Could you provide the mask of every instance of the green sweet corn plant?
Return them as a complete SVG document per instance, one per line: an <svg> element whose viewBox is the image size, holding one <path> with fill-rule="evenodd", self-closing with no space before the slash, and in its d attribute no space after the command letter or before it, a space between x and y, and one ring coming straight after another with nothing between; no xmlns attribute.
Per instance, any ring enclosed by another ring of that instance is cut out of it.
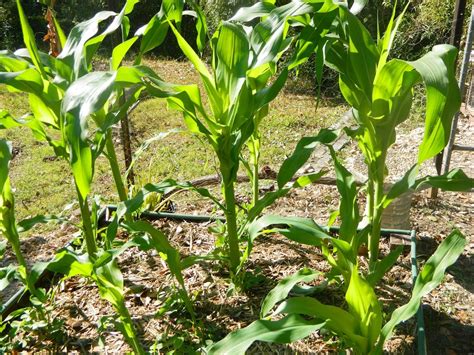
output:
<svg viewBox="0 0 474 355"><path fill-rule="evenodd" d="M418 310L422 297L438 286L443 280L446 268L453 264L465 247L466 241L464 236L456 230L443 241L436 251L429 259L421 271L415 282L411 298L408 303L396 309L385 324L381 305L377 298L373 287L359 273L357 264L354 268L345 296L347 306L343 308L324 304L302 292L298 295L294 288L298 283L309 282L317 277L319 273L309 269L302 269L297 273L282 280L267 296L263 302L261 312L262 319L254 322L247 327L232 333L208 349L210 354L243 354L253 342L258 341L281 343L288 343L304 338L315 331L323 328L338 336L341 348L351 348L355 354L383 354L383 343L389 339L396 325L411 318ZM266 319L277 315L285 317L278 320ZM288 294L293 289L293 297L288 298Z"/></svg>
<svg viewBox="0 0 474 355"><path fill-rule="evenodd" d="M283 280L267 296L262 305L260 319L243 329L234 332L208 349L210 354L243 353L255 341L289 343L307 336L316 330L325 329L338 336L341 348L350 348L357 354L382 354L384 342L390 337L397 324L410 318L416 313L422 297L442 282L446 268L453 264L464 249L467 239L457 230L448 236L429 259L416 279L410 301L393 312L386 321L375 292L375 286L396 261L401 252L401 247L380 260L378 256L381 213L392 201L406 191L428 185L454 191L468 191L474 187L474 180L457 169L445 175L417 178L420 164L439 152L446 144L452 115L460 107L459 93L454 76L455 49L448 46L438 46L416 62L406 62L396 59L388 60L389 51L400 19L392 18L385 36L374 42L361 22L345 6L340 6L338 16L324 44L323 55L319 57L329 66L339 71L341 92L352 107L354 116L359 126L354 129L345 129L346 133L355 138L366 158L369 174L367 186L368 202L367 222L361 224L357 199L359 190L352 175L338 159L330 141L325 144L332 155L340 199L339 214L341 223L336 237L310 219L293 217L265 216L255 220L249 228L252 239L262 234L279 233L296 242L320 247L332 270L327 276L331 279L342 274L342 287L345 292L346 307L323 304L311 296L317 292L318 287L299 287L297 283L313 281L320 273L305 269ZM427 89L427 100L425 134L419 149L418 162L386 194L382 188L386 175L386 153L395 140L395 127L408 118L413 96L413 85L423 81ZM299 143L296 150L283 164L281 169L301 166L313 150L317 137L305 137ZM360 272L358 250L363 243L369 243L370 255L369 272ZM308 41L303 28L299 42L302 48L311 48L309 52L299 51L303 62L312 51L318 52L318 47ZM271 320L276 315L279 320Z"/></svg>
<svg viewBox="0 0 474 355"><path fill-rule="evenodd" d="M338 71L340 88L344 97L352 108L353 116L357 123L357 128L345 131L356 140L365 158L368 173L367 192L367 222L370 226L368 245L370 260L370 270L374 270L378 262L381 221L383 211L395 198L412 186L420 166L423 162L439 153L447 144L453 115L460 107L460 96L454 72L454 64L456 57L456 49L447 45L434 46L433 50L418 60L410 62L397 59L388 59L394 38L403 14L396 20L393 14L384 36L374 41L365 27L355 16L345 9L341 7L339 21L334 30L337 37L329 40L326 49L326 64ZM424 136L419 148L417 162L401 182L397 183L388 193L384 193L383 187L388 173L386 159L390 147L396 140L396 127L409 118L413 97L414 86L422 82L426 88L426 112ZM466 184L470 183L461 172L453 172L451 176L458 175ZM462 184L456 186L462 190L466 188ZM455 190L456 184L451 184Z"/></svg>
<svg viewBox="0 0 474 355"><path fill-rule="evenodd" d="M115 224L108 229L105 238L99 238L96 203L91 197L91 187L96 159L104 153L109 160L120 199L125 201L127 197L112 140L112 127L126 114L127 110L138 98L145 86L139 78L145 75L137 70L122 68L121 63L128 51L136 40L136 36L118 45L112 52L110 72L91 71L94 54L107 35L120 28L126 39L130 26L126 17L138 1L129 0L120 13L107 11L96 14L93 18L74 27L68 37L60 36L62 51L56 58L39 51L20 2L17 1L26 48L13 53L6 51L0 52L0 83L6 84L8 89L28 93L32 113L17 120L3 110L0 114L0 129L6 129L21 125L29 127L37 139L48 142L58 156L67 160L71 167L76 187L81 212L84 242L86 254L67 248L60 252L52 263L43 266L70 277L80 275L91 279L98 287L101 297L110 302L118 315L117 326L135 353L145 353L135 331L131 317L125 305L123 278L117 263L117 258L126 248L136 247L146 250L154 248L166 259L182 287L180 291L192 315L192 308L182 281L179 253L163 240L167 238L160 232L138 226L137 230L143 233L124 245L113 243L117 230ZM34 292L34 280L25 273L24 281L29 281L28 288ZM159 28L147 31L143 38L156 36ZM99 31L99 24L111 19L104 31ZM8 228L8 237L15 241L14 229ZM131 223L128 212L124 217ZM31 276L37 275L32 269ZM10 201L5 200L8 206Z"/></svg>
<svg viewBox="0 0 474 355"><path fill-rule="evenodd" d="M246 237L246 225L259 215L261 211L285 191L284 185L290 181L293 174L289 175L287 180L281 182L278 193L259 199L258 192L258 160L260 142L258 128L260 123L268 111L268 106L281 90L286 80L289 68L282 68L277 75L277 64L283 52L287 50L293 40L287 34L290 24L303 24L314 20L320 27L313 32L315 38L322 38L329 28L331 21L321 22L319 18L326 14L330 18L335 16L337 6L324 1L315 1L309 2L293 1L279 8L270 2L257 3L254 7L241 9L230 21L221 23L210 42L212 53L211 71L174 27L170 25L183 52L193 65L201 78L208 105L203 103L199 87L195 85L178 85L165 83L155 78L149 78L147 88L153 96L167 98L170 107L182 112L186 123L190 131L205 137L213 149L218 159L226 223L226 257L233 282L241 269L251 249L251 239ZM246 164L252 178L253 201L242 225L238 223L238 210L235 194L235 185L242 156L242 151L247 144L250 148L251 154L250 164ZM245 26L240 23L256 19L263 10L269 16L252 28ZM247 248L242 252L239 240L247 238Z"/></svg>
<svg viewBox="0 0 474 355"><path fill-rule="evenodd" d="M16 222L15 213L15 200L11 190L9 175L9 165L12 158L12 154L11 145L1 138L0 143L0 234L9 243L17 261L17 267L9 266L1 270L2 277L0 280L0 290L2 290L8 285L12 278L17 278L23 283L32 296L41 301L45 301L45 295L43 291L36 288L35 283L44 268L42 264L37 264L32 266L28 266L20 247L21 245L19 233ZM3 252L7 244L3 244L0 256Z"/></svg>

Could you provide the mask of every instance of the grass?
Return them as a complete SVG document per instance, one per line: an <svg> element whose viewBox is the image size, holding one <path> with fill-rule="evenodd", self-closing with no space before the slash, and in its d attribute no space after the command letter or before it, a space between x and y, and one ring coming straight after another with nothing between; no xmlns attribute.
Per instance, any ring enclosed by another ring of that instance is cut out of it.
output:
<svg viewBox="0 0 474 355"><path fill-rule="evenodd" d="M177 180L188 180L210 174L215 174L217 170L216 162L208 144L199 137L187 133L181 115L168 109L165 101L158 99L144 100L130 116L132 128L132 143L135 151L146 140L160 133L175 129L182 129L182 133L174 133L161 140L154 142L138 161L135 168L137 186L150 182L158 182L166 178L173 178ZM17 128L6 131L0 131L0 136L12 142L15 154L11 168L11 180L15 190L17 202L17 216L19 220L39 214L57 214L68 204L74 201L75 193L70 169L65 161L54 159L54 152L45 142L37 142L29 131L23 128ZM316 133L320 128L329 126L338 120L347 108L327 100L320 103L317 112L315 98L310 95L297 95L286 89L272 104L269 114L262 123L262 165L268 165L277 170L285 157L290 154L297 141L304 135ZM189 63L167 60L150 60L145 63L151 66L166 80L178 83L188 83L197 82L198 78ZM106 158L102 157L97 160L94 183L94 192L101 195L106 202L115 201L115 191ZM28 112L28 101L25 95L7 92L5 88L0 88L0 108L6 109L15 116L20 116ZM115 135L117 140L116 148L119 158L123 156L117 130ZM297 79L304 83L304 78Z"/></svg>

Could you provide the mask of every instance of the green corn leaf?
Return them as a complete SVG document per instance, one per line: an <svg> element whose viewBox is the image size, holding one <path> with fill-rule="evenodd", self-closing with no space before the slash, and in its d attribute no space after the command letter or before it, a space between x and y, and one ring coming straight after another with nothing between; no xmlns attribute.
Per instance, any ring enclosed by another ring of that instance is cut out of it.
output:
<svg viewBox="0 0 474 355"><path fill-rule="evenodd" d="M169 20L174 22L178 28L180 27L182 19L182 15L185 1L183 0L163 0L161 9L167 18Z"/></svg>
<svg viewBox="0 0 474 355"><path fill-rule="evenodd" d="M62 223L66 223L69 221L65 218L53 215L37 215L37 216L29 218L23 220L18 223L17 228L19 233L23 233L28 231L35 227L38 224L46 224L51 222Z"/></svg>
<svg viewBox="0 0 474 355"><path fill-rule="evenodd" d="M93 265L90 260L88 255L81 255L77 253L70 249L64 249L57 253L53 261L48 264L47 269L54 272L66 275L68 277L76 276L76 275L88 277L92 276L93 270Z"/></svg>
<svg viewBox="0 0 474 355"><path fill-rule="evenodd" d="M313 298L307 297L293 297L282 303L275 313L286 314L295 314L313 317L317 320L325 322L324 328L330 330L346 340L350 344L356 348L361 349L367 346L367 340L358 331L358 324L356 318L348 312L339 307L325 305Z"/></svg>
<svg viewBox="0 0 474 355"><path fill-rule="evenodd" d="M416 190L426 185L434 187L441 189L445 191L469 191L474 189L474 179L466 175L463 170L459 169L454 169L449 172L443 175L435 176L428 176L423 178L417 179L413 187Z"/></svg>
<svg viewBox="0 0 474 355"><path fill-rule="evenodd" d="M244 22L249 22L257 18L263 17L268 15L268 14L277 7L275 5L267 1L261 1L249 7L241 7L237 12L229 21Z"/></svg>
<svg viewBox="0 0 474 355"><path fill-rule="evenodd" d="M407 4L401 14L395 19L396 10L396 6L394 6L391 17L384 35L381 41L379 42L380 58L378 65L378 67L382 67L386 62L389 55L396 35L400 24L408 7L409 4Z"/></svg>
<svg viewBox="0 0 474 355"><path fill-rule="evenodd" d="M418 162L420 164L439 153L446 145L449 139L451 124L454 115L458 110L460 106L461 100L459 88L456 80L454 71L457 54L457 48L447 45L436 45L433 50L418 60L410 63L422 77L426 87L427 97L425 128L423 140L419 149Z"/></svg>
<svg viewBox="0 0 474 355"><path fill-rule="evenodd" d="M130 232L140 232L147 233L151 238L151 245L160 253L165 256L163 258L166 262L171 272L178 282L180 286L180 294L186 305L187 310L194 316L193 307L186 290L182 273L183 269L183 266L181 262L181 257L179 253L169 242L165 235L157 229L153 227L153 225L146 221L138 221L125 224Z"/></svg>
<svg viewBox="0 0 474 355"><path fill-rule="evenodd" d="M123 42L114 48L112 54L112 62L111 64L112 70L117 70L121 64L121 63L125 56L136 41L139 37L133 37Z"/></svg>
<svg viewBox="0 0 474 355"><path fill-rule="evenodd" d="M258 110L268 105L276 98L283 88L285 84L288 77L288 69L284 68L273 83L267 87L264 88L258 91L255 97L256 106L255 109Z"/></svg>
<svg viewBox="0 0 474 355"><path fill-rule="evenodd" d="M285 196L294 188L301 188L313 183L319 180L322 176L326 175L327 171L321 171L314 174L310 174L301 176L295 181L291 187L280 189L266 193L250 210L248 213L247 218L248 221L252 221L259 216L262 211L266 208L272 205L276 200Z"/></svg>
<svg viewBox="0 0 474 355"><path fill-rule="evenodd" d="M254 62L252 66L257 67L266 63L272 62L280 56L281 52L285 50L288 44L291 39L285 40L290 19L295 19L299 17L317 12L323 13L332 11L338 7L332 3L323 1L315 1L308 3L301 1L293 1L285 5L278 7L271 11L265 19L254 27L251 36L251 44L256 54Z"/></svg>
<svg viewBox="0 0 474 355"><path fill-rule="evenodd" d="M206 20L204 13L198 4L194 1L186 1L190 4L194 11L194 17L196 17L196 24L197 36L196 41L197 47L200 52L204 52L203 51L207 42L208 36L208 28Z"/></svg>
<svg viewBox="0 0 474 355"><path fill-rule="evenodd" d="M10 88L23 92L32 93L40 96L43 92L43 82L40 75L37 70L33 68L29 68L18 72L0 72L0 84L6 84Z"/></svg>
<svg viewBox="0 0 474 355"><path fill-rule="evenodd" d="M168 84L156 78L149 77L145 84L149 93L156 97L168 98L169 107L183 113L185 122L189 130L194 133L204 134L213 146L216 146L215 135L223 126L214 120L210 119L206 113L201 100L200 91L197 85L176 85ZM198 118L198 113L204 117L206 125Z"/></svg>
<svg viewBox="0 0 474 355"><path fill-rule="evenodd" d="M120 270L117 265L117 261L112 259L109 263L95 269L92 276L95 280L98 286L101 297L111 303L117 310L121 310L123 306L124 301L123 280L123 276Z"/></svg>
<svg viewBox="0 0 474 355"><path fill-rule="evenodd" d="M377 286L376 285L383 277L392 267L397 261L399 257L403 251L403 246L399 246L388 254L385 258L377 262L374 269L367 277L367 282L373 287Z"/></svg>
<svg viewBox="0 0 474 355"><path fill-rule="evenodd" d="M7 241L5 240L0 240L0 260L2 260L6 250L7 245Z"/></svg>
<svg viewBox="0 0 474 355"><path fill-rule="evenodd" d="M29 94L29 102L31 109L33 115L37 121L43 123L48 126L58 129L60 124L59 119L60 112L59 111L59 102L54 102L54 104L44 102L41 98L34 94Z"/></svg>
<svg viewBox="0 0 474 355"><path fill-rule="evenodd" d="M116 72L94 72L82 77L76 81L69 87L64 96L61 109L63 113L71 113L81 122L81 126L85 130L79 135L85 140L84 134L86 133L85 127L86 129L85 121L91 114L95 113L103 108L105 104L109 99L113 91L116 76Z"/></svg>
<svg viewBox="0 0 474 355"><path fill-rule="evenodd" d="M297 315L289 315L278 321L259 320L254 322L247 327L231 333L217 343L211 346L208 350L208 354L233 354L231 355L244 354L254 341L259 341L278 343L290 343L306 337L315 331L324 327L325 322L309 321Z"/></svg>
<svg viewBox="0 0 474 355"><path fill-rule="evenodd" d="M125 15L129 15L133 10L136 5L137 4L141 1L139 0L127 0L123 10L124 14Z"/></svg>
<svg viewBox="0 0 474 355"><path fill-rule="evenodd" d="M25 70L29 68L34 68L28 61L21 57L15 54L8 50L0 50L0 67L1 71L14 72Z"/></svg>
<svg viewBox="0 0 474 355"><path fill-rule="evenodd" d="M3 139L0 139L0 192L2 192L6 183L8 182L9 165L12 158L12 148L11 144Z"/></svg>
<svg viewBox="0 0 474 355"><path fill-rule="evenodd" d="M445 174L437 176L428 176L418 179L416 179L419 169L418 163L405 173L403 178L396 182L391 188L383 201L383 207L386 208L395 199L410 190L416 190L422 187L430 186L439 188L446 191L471 191L474 187L474 179L469 177L460 169L455 169Z"/></svg>
<svg viewBox="0 0 474 355"><path fill-rule="evenodd" d="M90 39L96 35L99 30L99 24L111 17L117 15L113 12L107 11L103 11L96 14L93 18L78 24L72 29L60 54L57 58L58 60L58 70L61 76L66 80L71 81L78 78L87 72L87 63L85 55L85 50L86 44ZM117 27L120 25L120 22Z"/></svg>
<svg viewBox="0 0 474 355"><path fill-rule="evenodd" d="M300 140L291 156L284 161L278 173L277 180L279 189L283 188L285 184L289 182L300 168L305 164L316 147L320 144L331 144L338 136L337 132L323 128L316 137L305 137Z"/></svg>
<svg viewBox="0 0 474 355"><path fill-rule="evenodd" d="M424 296L433 290L443 281L446 269L453 264L454 264L463 251L466 244L466 238L456 229L441 243L433 255L429 258L416 279L411 298L409 302L394 311L388 323L386 323L382 330L380 340L378 346L381 350L385 340L389 339L394 329L399 323L407 320L415 314L420 306L420 302Z"/></svg>
<svg viewBox="0 0 474 355"><path fill-rule="evenodd" d="M115 78L115 73L103 72L94 72L83 77L73 83L66 92L63 100L61 109L65 120L64 132L71 151L71 165L78 189L84 199L90 191L90 187L93 176L93 158L91 148L88 143L87 130L87 118L92 114L100 110L105 104L111 95Z"/></svg>
<svg viewBox="0 0 474 355"><path fill-rule="evenodd" d="M250 240L253 240L260 235L264 233L279 233L296 242L308 245L321 246L322 240L329 239L333 239L326 232L311 219L298 217L288 217L273 215L267 215L252 222L248 227L249 236Z"/></svg>
<svg viewBox="0 0 474 355"><path fill-rule="evenodd" d="M368 2L368 0L354 0L350 9L350 12L354 15L356 15L360 13L365 7Z"/></svg>
<svg viewBox="0 0 474 355"><path fill-rule="evenodd" d="M228 106L235 102L245 83L247 70L249 69L250 46L245 32L242 26L228 22L223 22L219 28L219 33L214 53L217 59L217 65L215 70L216 76L216 85L221 91L221 96L225 97L224 101Z"/></svg>
<svg viewBox="0 0 474 355"><path fill-rule="evenodd" d="M332 23L337 15L337 11L330 12L319 14L315 14L314 21L317 25L316 26L310 25L305 26L298 36L294 55L290 62L289 69L295 68L303 64L308 60L310 56L318 50L319 54L316 60L316 65L321 66L321 69L317 71L317 79L320 84L322 73L318 73L322 70L324 60L322 56L323 52L322 48L323 48L326 41L325 35L329 32Z"/></svg>
<svg viewBox="0 0 474 355"><path fill-rule="evenodd" d="M0 268L0 291L2 291L8 287L12 281L16 279L17 278L17 274L18 266L14 265L9 265L3 268ZM0 307L0 311L2 309L1 305Z"/></svg>
<svg viewBox="0 0 474 355"><path fill-rule="evenodd" d="M28 22L28 20L23 10L20 0L16 0L17 7L19 15L23 36L23 38L26 48L27 48L33 63L41 74L45 75L43 65L41 61L34 34Z"/></svg>
<svg viewBox="0 0 474 355"><path fill-rule="evenodd" d="M293 274L281 280L277 285L277 286L270 291L265 298L262 303L260 314L260 318L265 318L277 303L287 298L289 294L295 285L301 282L311 282L322 273L306 268L304 268Z"/></svg>
<svg viewBox="0 0 474 355"><path fill-rule="evenodd" d="M32 285L35 285L49 265L49 262L37 262L28 270L29 272L27 277ZM40 296L39 296L38 298L45 298ZM36 292L34 293L38 294L40 293ZM40 290L36 290L34 291L38 291Z"/></svg>
<svg viewBox="0 0 474 355"><path fill-rule="evenodd" d="M171 28L176 37L179 46L185 55L193 65L198 72L204 85L206 91L215 117L219 117L222 115L223 107L223 103L221 98L216 88L213 77L209 72L205 64L181 35L174 26L170 23Z"/></svg>
<svg viewBox="0 0 474 355"><path fill-rule="evenodd" d="M369 101L373 86L373 80L376 73L376 69L379 58L378 48L372 39L370 34L360 21L344 7L340 7L340 18L347 27L347 33L349 45L346 60L347 66L345 71L352 82L357 83L360 89L366 94Z"/></svg>
<svg viewBox="0 0 474 355"><path fill-rule="evenodd" d="M140 44L140 56L161 45L165 39L168 32L169 26L167 20L158 14L150 20L148 24L139 29L135 34L135 36L143 36Z"/></svg>
<svg viewBox="0 0 474 355"><path fill-rule="evenodd" d="M357 189L353 175L340 163L332 146L329 146L330 152L333 160L336 173L336 183L340 196L340 205L339 209L341 218L341 224L339 234L340 239L345 241L351 243L357 233L357 229L359 222L359 209L357 201Z"/></svg>
<svg viewBox="0 0 474 355"><path fill-rule="evenodd" d="M224 207L217 198L212 195L206 188L197 188L189 183L179 183L172 179L168 179L158 184L147 184L131 199L119 204L117 210L117 215L120 219L127 213L132 213L138 210L144 203L147 195L151 193L157 193L164 195L176 190L190 190L206 198L208 198L218 206L223 209Z"/></svg>
<svg viewBox="0 0 474 355"><path fill-rule="evenodd" d="M347 291L345 297L349 308L349 312L354 316L358 325L358 333L367 339L367 348L361 349L362 353L367 353L376 342L379 336L382 326L382 311L376 295L373 288L359 275L357 267L354 267Z"/></svg>
<svg viewBox="0 0 474 355"><path fill-rule="evenodd" d="M70 162L75 181L77 188L83 199L89 194L93 177L93 157L92 150L87 141L87 127L85 121L83 122L71 114L66 113L65 116L64 136L68 143L70 151Z"/></svg>

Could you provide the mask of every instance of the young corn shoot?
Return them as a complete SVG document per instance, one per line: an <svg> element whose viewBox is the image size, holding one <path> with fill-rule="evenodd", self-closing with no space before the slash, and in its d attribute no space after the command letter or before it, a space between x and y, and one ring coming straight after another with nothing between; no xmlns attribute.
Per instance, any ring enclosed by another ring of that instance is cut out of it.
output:
<svg viewBox="0 0 474 355"><path fill-rule="evenodd" d="M305 22L312 12L332 13L336 6L325 6L324 1L317 1L310 4L295 1L279 8L269 3L260 3L250 8L241 9L230 21L222 22L211 40L212 59L211 72L174 26L170 24L180 47L200 75L209 105L209 111L201 100L200 89L195 85L172 85L150 78L147 90L156 97L167 97L170 107L183 113L186 124L191 132L205 136L215 152L218 159L221 178L222 193L225 203L227 257L230 272L234 281L252 245L249 239L247 251L242 254L239 241L245 229L238 225L235 186L243 147L247 144L251 150L250 173L252 179L253 201L247 222L251 221L267 206L269 201L273 202L277 197L273 196L260 204L258 193L258 165L260 145L258 126L268 111L268 106L281 90L287 78L288 68L283 68L273 81L269 81L276 74L276 65L282 54L291 43L292 39L286 35L290 19L296 23ZM263 7L268 13L268 17L251 29L239 23L249 21L255 18L255 9ZM330 21L315 32L316 36L326 32L330 25Z"/></svg>

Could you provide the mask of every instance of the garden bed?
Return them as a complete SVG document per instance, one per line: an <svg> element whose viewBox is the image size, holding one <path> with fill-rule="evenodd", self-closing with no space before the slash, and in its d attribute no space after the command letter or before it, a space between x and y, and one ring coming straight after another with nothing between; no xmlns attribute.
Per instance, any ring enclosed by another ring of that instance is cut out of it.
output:
<svg viewBox="0 0 474 355"><path fill-rule="evenodd" d="M329 267L316 248L298 245L282 237L266 237L258 239L249 264L249 271L253 276L248 291L237 296L226 296L228 275L221 274L211 262L195 265L184 272L186 285L194 300L198 320L194 328L187 318L183 307L170 307L176 311L159 315L172 292L173 282L166 267L157 255L130 249L120 257L120 266L124 275L128 307L147 345L156 342L169 349L178 347L186 353L206 345L205 340L219 340L231 330L243 327L257 318L262 299L278 280L306 266L321 271L328 271ZM451 270L446 283L426 298L424 309L429 350L438 347L439 336L444 336L443 350L465 353L473 349L467 336L472 333L472 312L469 308L473 274L469 271L470 260L466 253ZM53 317L64 321L62 328L65 338L59 343L31 340L30 350L53 349L60 351L100 351L98 325L102 317L113 314L111 307L99 297L96 286L76 276L58 285L53 308ZM421 261L428 257L437 243L450 229L444 218L451 219L457 226L467 228L466 233L472 232L469 195L443 193L442 202L434 203L424 198L424 194L415 195L412 218L419 237L419 253ZM315 185L301 190L295 191L275 205L270 212L312 217L319 223L324 224L330 211L337 207L337 193L334 187ZM207 231L212 223L195 223L160 220L154 223L167 234L173 244L178 247L183 255L194 254L204 255L214 248L214 236ZM387 311L408 301L411 284L410 256L408 249L396 266L386 275L382 286L377 291ZM257 343L251 350L255 352L290 352L329 351L337 349L329 337L316 334L306 339L286 346ZM387 344L387 350L411 354L415 348L415 321L411 320L398 328L397 333ZM50 249L60 246L72 231L68 230L54 238L44 238L49 242L40 249L35 246L38 239L34 237L25 242L25 251L37 260L45 260L50 257ZM194 200L186 193L175 197L179 213L209 214L212 210L211 205ZM122 352L128 349L120 333L106 327L102 335L107 351ZM330 288L317 297L321 301L333 304L343 303L343 294L336 289ZM435 215L443 216L435 220L426 217ZM386 253L390 245L383 243L383 248Z"/></svg>

